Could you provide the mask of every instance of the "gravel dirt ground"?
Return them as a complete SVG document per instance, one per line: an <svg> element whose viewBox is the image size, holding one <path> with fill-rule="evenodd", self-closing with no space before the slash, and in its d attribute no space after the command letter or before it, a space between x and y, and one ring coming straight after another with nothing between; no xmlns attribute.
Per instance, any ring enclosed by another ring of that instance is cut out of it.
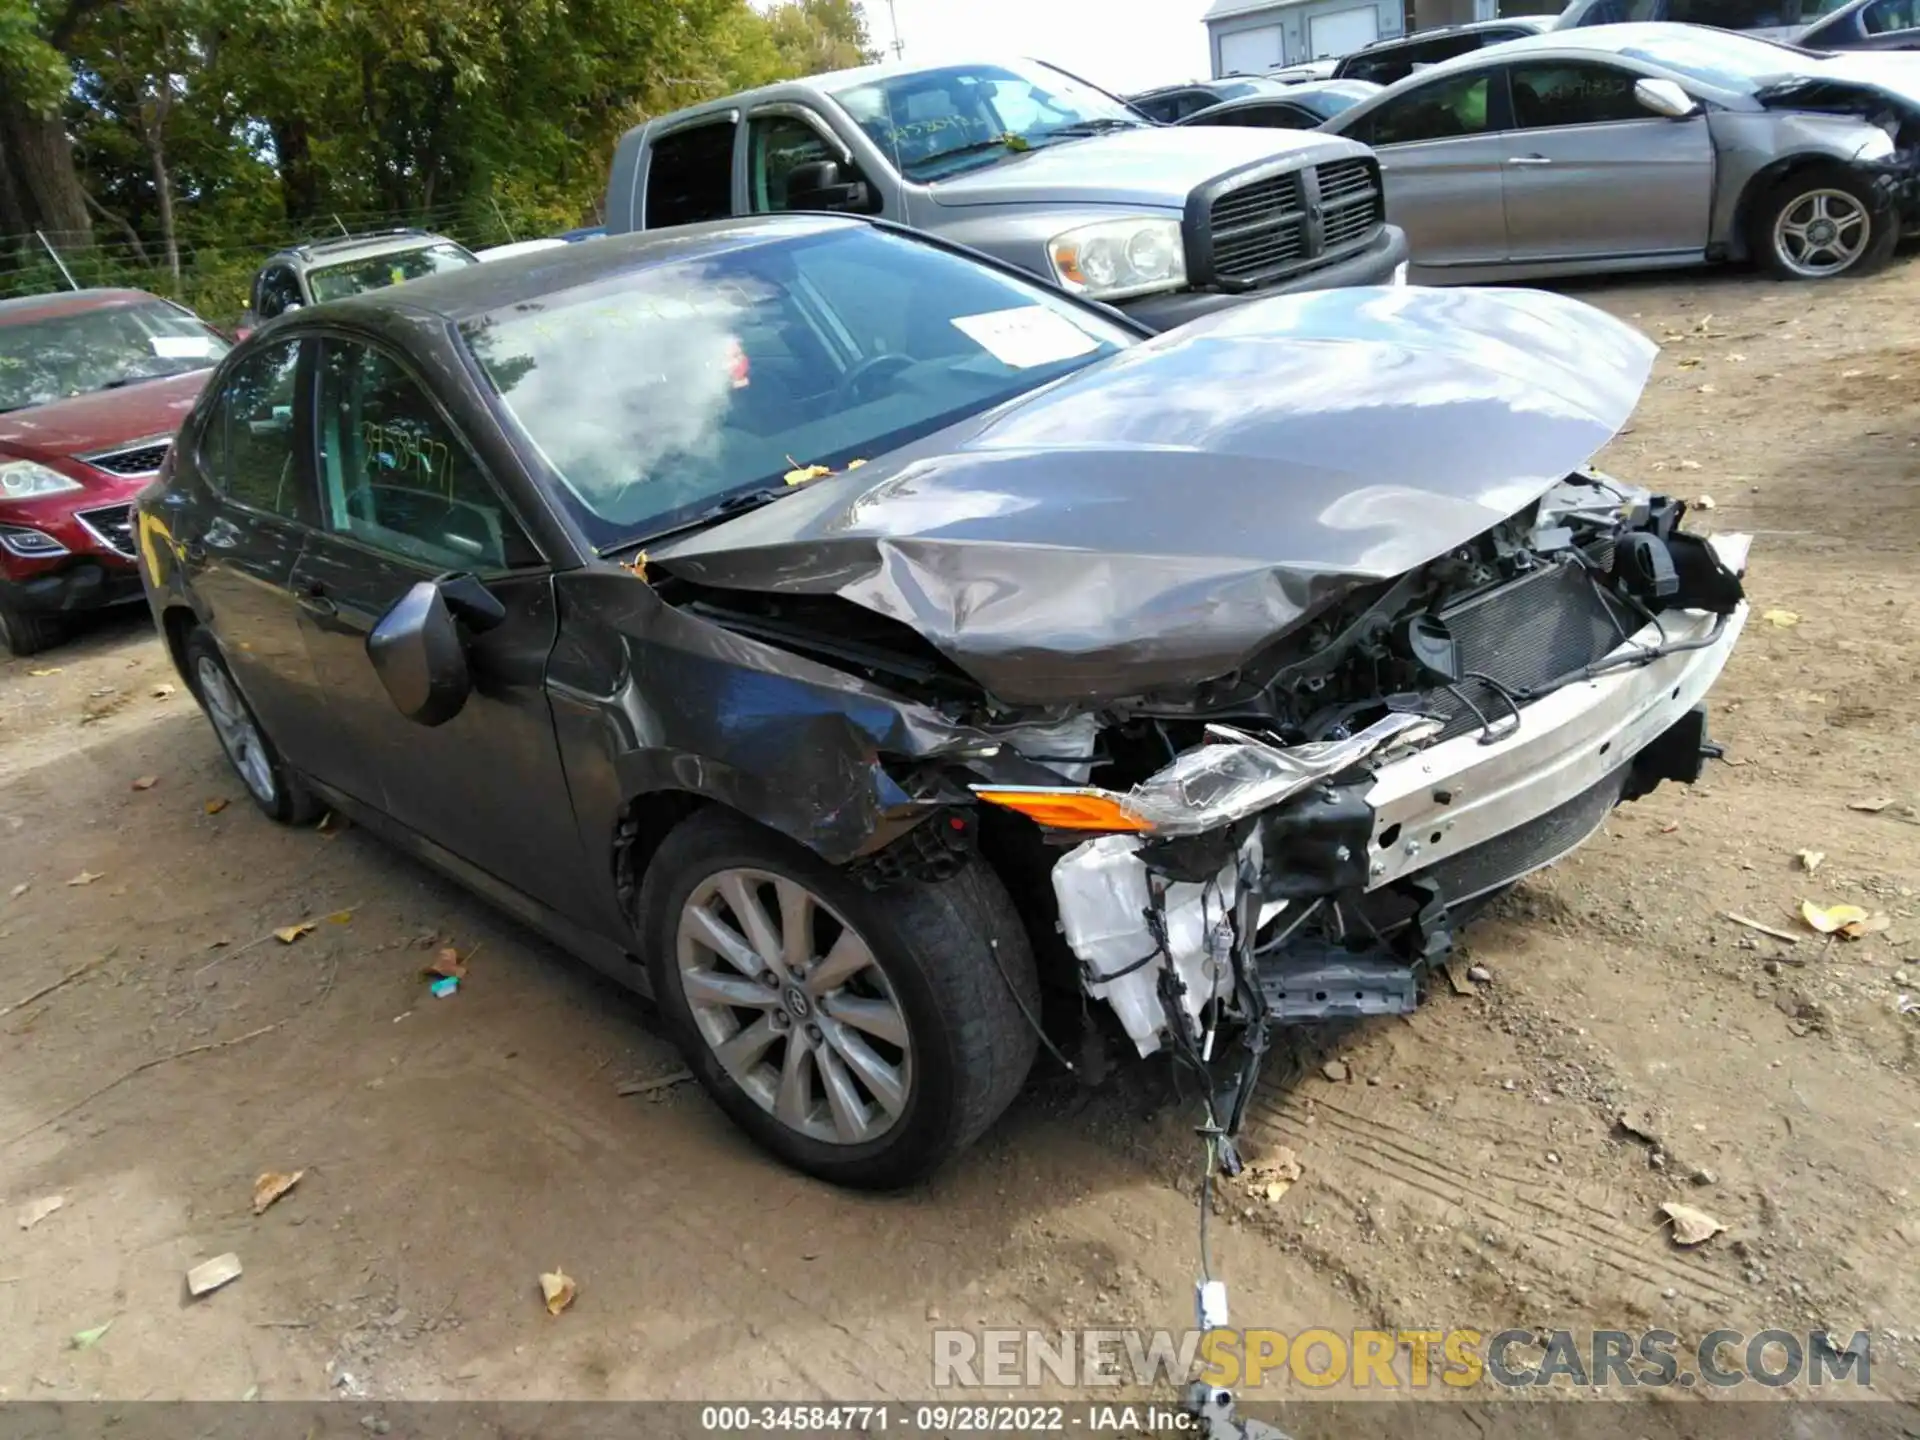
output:
<svg viewBox="0 0 1920 1440"><path fill-rule="evenodd" d="M1187 1327L1196 1261L1197 1144L1159 1066L1129 1064L1093 1091L1047 1067L976 1151L924 1188L884 1199L833 1192L765 1160L689 1085L622 1096L621 1086L678 1069L644 1008L464 893L356 831L282 830L253 810L141 614L125 614L45 655L0 666L0 1398L927 1397L936 1328ZM1467 962L1412 1018L1287 1039L1255 1107L1252 1147L1296 1152L1297 1183L1223 1186L1211 1241L1240 1325L1323 1327L1870 1331L1874 1392L1920 1396L1920 1017L1898 1007L1920 991L1920 468L1920 263L1863 282L1799 288L1734 275L1587 286L1576 293L1645 329L1664 349L1634 424L1602 459L1619 474L1714 504L1698 523L1754 532L1752 624L1712 701L1726 755L1693 790L1670 787L1620 811L1583 851L1525 883L1470 934ZM1887 924L1857 940L1818 938L1798 916L1801 901L1856 903ZM1662 1229L1660 1203L1702 1207L1727 1230L1685 1250ZM431 999L420 971L447 944L472 954L459 994ZM245 1274L218 1294L189 1302L184 1272L230 1250ZM556 1319L540 1305L537 1276L558 1267L579 1281L578 1301ZM257 1174L301 1169L299 1186L257 1218L249 1200ZM1727 918L1732 911L1797 938L1787 943Z"/></svg>

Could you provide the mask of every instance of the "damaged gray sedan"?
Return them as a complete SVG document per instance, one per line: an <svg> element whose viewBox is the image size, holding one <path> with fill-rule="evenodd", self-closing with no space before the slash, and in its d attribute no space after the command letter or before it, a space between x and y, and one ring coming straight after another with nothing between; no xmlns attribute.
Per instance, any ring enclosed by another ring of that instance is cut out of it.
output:
<svg viewBox="0 0 1920 1440"><path fill-rule="evenodd" d="M1745 539L1682 529L1684 509L1589 467L1637 404L1654 347L1622 324L1565 297L1501 291L1334 290L1242 306L1157 337L1011 269L880 224L793 215L651 233L497 263L306 311L257 332L224 363L140 508L139 543L157 622L260 808L290 822L330 805L446 870L658 1003L702 1082L738 1124L795 1166L844 1184L901 1185L975 1140L1019 1091L1053 1010L1080 1012L1207 1075L1225 1147L1273 1026L1405 1011L1475 905L1585 840L1618 802L1696 775L1710 749L1701 704L1742 629Z"/></svg>

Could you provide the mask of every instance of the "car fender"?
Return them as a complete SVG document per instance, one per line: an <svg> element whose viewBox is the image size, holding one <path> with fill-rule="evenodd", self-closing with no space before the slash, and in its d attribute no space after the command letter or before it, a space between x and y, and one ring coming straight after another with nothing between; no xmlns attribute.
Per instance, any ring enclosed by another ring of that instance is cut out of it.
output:
<svg viewBox="0 0 1920 1440"><path fill-rule="evenodd" d="M1778 110L1758 111L1719 110L1708 117L1716 154L1713 211L1709 246L1728 259L1748 259L1751 250L1748 233L1754 204L1781 179L1809 165L1827 163L1866 167L1866 158L1888 145L1886 133L1873 123L1850 116ZM1892 205L1891 192L1886 190L1888 210Z"/></svg>

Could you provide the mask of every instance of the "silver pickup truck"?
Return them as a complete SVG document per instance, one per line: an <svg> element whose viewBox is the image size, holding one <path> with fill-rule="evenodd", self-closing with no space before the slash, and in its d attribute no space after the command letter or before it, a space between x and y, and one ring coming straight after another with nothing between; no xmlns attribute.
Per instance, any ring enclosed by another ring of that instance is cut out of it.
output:
<svg viewBox="0 0 1920 1440"><path fill-rule="evenodd" d="M1048 65L1015 61L937 66L877 65L781 83L661 116L627 132L616 149L605 208L611 234L787 209L874 214L1018 265L1087 298L1114 304L1156 330L1262 295L1342 286L1405 283L1405 234L1385 222L1379 168L1371 151L1357 142L1309 132L1157 126L1106 93Z"/></svg>

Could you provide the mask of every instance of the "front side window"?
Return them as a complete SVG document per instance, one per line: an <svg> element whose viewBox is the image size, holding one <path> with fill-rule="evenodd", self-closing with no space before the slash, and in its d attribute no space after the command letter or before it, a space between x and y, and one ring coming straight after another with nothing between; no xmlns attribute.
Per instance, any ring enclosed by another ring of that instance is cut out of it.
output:
<svg viewBox="0 0 1920 1440"><path fill-rule="evenodd" d="M1653 115L1633 96L1637 75L1611 66L1582 62L1539 62L1515 64L1509 73L1515 125L1522 130L1654 119Z"/></svg>
<svg viewBox="0 0 1920 1440"><path fill-rule="evenodd" d="M909 239L862 227L837 228L628 273L510 307L462 326L463 334L525 440L559 480L560 497L597 549L609 550L683 523L732 495L769 489L787 495L782 477L798 468L870 459L1071 372L1132 342L1131 333L1037 285Z"/></svg>
<svg viewBox="0 0 1920 1440"><path fill-rule="evenodd" d="M795 208L789 193L788 177L800 166L828 161L840 166L843 182L854 182L863 178L841 159L840 151L808 122L793 116L775 115L754 118L749 125L749 207L756 213L780 212Z"/></svg>
<svg viewBox="0 0 1920 1440"><path fill-rule="evenodd" d="M332 532L349 536L387 554L437 569L496 571L529 561L532 549L488 478L418 385L394 360L372 347L328 341L321 365L318 429L320 445L323 523Z"/></svg>
<svg viewBox="0 0 1920 1440"><path fill-rule="evenodd" d="M258 314L261 319L270 319L301 303L302 297L298 281L292 270L285 265L276 265L266 269L261 278Z"/></svg>
<svg viewBox="0 0 1920 1440"><path fill-rule="evenodd" d="M1486 133L1490 126L1489 107L1494 71L1482 70L1453 75L1418 88L1381 107L1365 120L1364 134L1355 136L1377 146L1438 140Z"/></svg>
<svg viewBox="0 0 1920 1440"><path fill-rule="evenodd" d="M1041 64L998 66L960 66L913 72L837 91L834 98L905 177L926 183L1005 160L1041 146L1144 123L1116 98Z"/></svg>
<svg viewBox="0 0 1920 1440"><path fill-rule="evenodd" d="M646 228L659 228L727 218L732 214L732 159L736 125L730 118L673 131L652 142L647 167L644 218Z"/></svg>
<svg viewBox="0 0 1920 1440"><path fill-rule="evenodd" d="M189 312L158 300L110 305L0 324L0 412L17 410L213 366L230 348L225 340Z"/></svg>
<svg viewBox="0 0 1920 1440"><path fill-rule="evenodd" d="M1878 0L1878 3L1868 5L1861 12L1862 29L1869 35L1880 35L1920 28L1920 0Z"/></svg>
<svg viewBox="0 0 1920 1440"><path fill-rule="evenodd" d="M316 304L340 299L450 270L460 269L479 262L470 252L450 242L440 242L415 249L397 251L310 269L306 278Z"/></svg>
<svg viewBox="0 0 1920 1440"><path fill-rule="evenodd" d="M201 433L199 451L203 473L212 486L233 501L255 511L291 519L301 518L301 480L296 459L294 409L302 341L293 340L263 347L238 362L222 386Z"/></svg>

